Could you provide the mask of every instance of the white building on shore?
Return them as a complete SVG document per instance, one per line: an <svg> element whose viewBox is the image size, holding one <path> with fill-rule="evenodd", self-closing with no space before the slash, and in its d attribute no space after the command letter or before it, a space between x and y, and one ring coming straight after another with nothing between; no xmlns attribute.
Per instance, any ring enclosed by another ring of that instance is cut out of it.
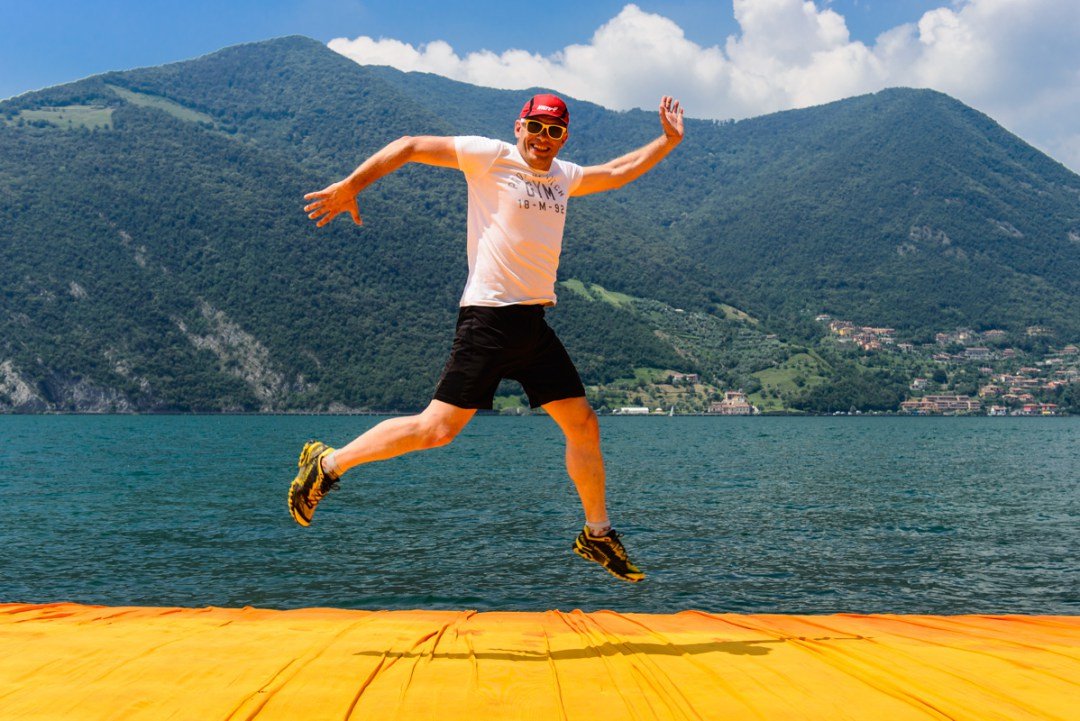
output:
<svg viewBox="0 0 1080 721"><path fill-rule="evenodd" d="M612 412L613 415L649 415L651 411L648 407L638 406L633 407L625 407L615 408Z"/></svg>
<svg viewBox="0 0 1080 721"><path fill-rule="evenodd" d="M748 403L745 392L741 391L725 391L725 399L719 402L711 404L708 411L710 414L729 415L751 415L756 414L760 411L754 406Z"/></svg>

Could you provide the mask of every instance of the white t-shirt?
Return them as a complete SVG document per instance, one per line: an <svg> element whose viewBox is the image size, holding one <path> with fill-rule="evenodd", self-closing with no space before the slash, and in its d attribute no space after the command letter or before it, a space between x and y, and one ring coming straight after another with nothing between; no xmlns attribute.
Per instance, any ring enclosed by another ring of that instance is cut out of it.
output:
<svg viewBox="0 0 1080 721"><path fill-rule="evenodd" d="M458 163L468 182L468 212L467 229L469 273L460 306L502 306L516 304L553 305L556 301L555 286L568 200L571 193L582 181L582 166L555 159L547 173L536 172L523 159L516 146L502 141L474 136L454 137Z"/></svg>

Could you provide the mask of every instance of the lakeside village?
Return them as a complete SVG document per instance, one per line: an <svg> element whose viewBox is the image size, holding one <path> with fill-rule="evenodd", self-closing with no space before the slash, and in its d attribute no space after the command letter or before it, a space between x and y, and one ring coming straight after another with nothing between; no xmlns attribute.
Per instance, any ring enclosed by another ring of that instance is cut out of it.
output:
<svg viewBox="0 0 1080 721"><path fill-rule="evenodd" d="M921 369L923 374L911 378L907 397L894 412L904 415L1057 416L1065 413L1053 400L1069 385L1080 383L1080 348L1072 344L1034 354L1008 346L1009 333L1002 330L975 331L963 328L950 332L937 333L932 343L917 344L898 341L893 328L858 326L851 322L820 314L816 320L827 328L826 342L858 351L865 355L891 354L908 361L907 366ZM736 416L757 415L763 412L743 390L722 390L722 401L717 396L694 414ZM611 408L611 415L674 415L676 408L632 405ZM666 388L701 388L698 373L670 373L666 379ZM1026 329L1026 338L1036 342L1051 335L1047 329L1033 326Z"/></svg>
<svg viewBox="0 0 1080 721"><path fill-rule="evenodd" d="M983 414L991 416L1051 416L1060 414L1059 405L1046 401L1060 389L1080 381L1080 348L1072 344L1050 351L1038 360L1028 359L1031 365L1023 365L1027 354L1010 347L1002 347L1008 335L1006 331L993 329L981 332L963 329L936 334L934 343L921 346L896 341L894 329L857 326L848 321L836 320L827 315L819 315L816 320L827 325L833 339L840 344L851 344L866 352L892 351L904 354L927 353L936 368L930 376L913 378L909 386L911 394L900 406L900 413L916 415L934 415ZM942 391L948 377L947 368L976 367L977 394L946 393ZM1026 328L1027 337L1035 339L1051 335L1047 329L1037 326Z"/></svg>
<svg viewBox="0 0 1080 721"><path fill-rule="evenodd" d="M756 415L761 412L757 407L750 404L745 393L741 391L732 391L728 390L722 401L712 403L708 406L707 415ZM611 415L674 415L674 405L667 412L660 408L652 409L646 406L627 406L615 408L611 411ZM674 373L670 379L673 384L686 384L693 385L700 382L699 374L689 373Z"/></svg>

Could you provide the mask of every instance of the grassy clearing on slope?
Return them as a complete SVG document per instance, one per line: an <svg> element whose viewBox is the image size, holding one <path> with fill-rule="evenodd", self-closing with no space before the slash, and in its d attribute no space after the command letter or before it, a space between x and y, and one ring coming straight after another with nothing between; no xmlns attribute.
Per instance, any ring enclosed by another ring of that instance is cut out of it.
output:
<svg viewBox="0 0 1080 721"><path fill-rule="evenodd" d="M591 295L581 280L575 279L570 279L557 283L567 290L587 300L593 300Z"/></svg>
<svg viewBox="0 0 1080 721"><path fill-rule="evenodd" d="M160 110L181 120L190 122L214 124L214 119L207 114L194 110L168 99L162 97L134 91L110 84L109 88L123 99L131 104L143 107L148 107Z"/></svg>
<svg viewBox="0 0 1080 721"><path fill-rule="evenodd" d="M597 284L586 286L584 282L578 279L569 279L558 283L564 288L590 301L601 301L619 307L631 307L635 299L631 296L621 293L610 291Z"/></svg>
<svg viewBox="0 0 1080 721"><path fill-rule="evenodd" d="M824 362L819 358L806 353L799 353L789 358L777 367L765 369L751 374L761 382L761 390L748 396L749 402L757 407L763 412L790 411L784 400L826 382L827 369Z"/></svg>
<svg viewBox="0 0 1080 721"><path fill-rule="evenodd" d="M734 320L749 323L754 325L758 325L760 321L741 310L732 306L725 304L721 304L720 308L723 310L725 317L730 320Z"/></svg>
<svg viewBox="0 0 1080 721"><path fill-rule="evenodd" d="M502 414L519 415L531 412L528 405L520 395L496 395L493 399L492 411Z"/></svg>
<svg viewBox="0 0 1080 721"><path fill-rule="evenodd" d="M616 306L627 307L633 304L634 298L628 295L608 290L597 284L592 284L589 289L595 297L608 303Z"/></svg>
<svg viewBox="0 0 1080 721"><path fill-rule="evenodd" d="M43 123L64 129L83 128L92 129L96 128L105 129L111 129L113 109L96 106L80 105L69 105L71 106L41 108L33 110L23 110L11 119L5 121L7 125L17 125L20 120L30 123Z"/></svg>

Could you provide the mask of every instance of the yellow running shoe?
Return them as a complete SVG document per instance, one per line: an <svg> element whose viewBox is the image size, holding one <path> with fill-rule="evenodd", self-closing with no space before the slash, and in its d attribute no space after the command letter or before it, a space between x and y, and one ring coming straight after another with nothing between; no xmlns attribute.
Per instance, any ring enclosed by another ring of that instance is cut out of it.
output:
<svg viewBox="0 0 1080 721"><path fill-rule="evenodd" d="M335 450L318 441L313 440L304 445L298 461L299 470L289 489L288 500L289 511L295 521L302 526L310 526L316 505L337 483L340 479L327 476L321 467L321 458Z"/></svg>
<svg viewBox="0 0 1080 721"><path fill-rule="evenodd" d="M574 542L573 549L575 553L588 560L597 562L616 577L626 581L635 582L641 581L646 575L629 560L626 551L614 529L609 529L603 536L593 536L586 525Z"/></svg>

